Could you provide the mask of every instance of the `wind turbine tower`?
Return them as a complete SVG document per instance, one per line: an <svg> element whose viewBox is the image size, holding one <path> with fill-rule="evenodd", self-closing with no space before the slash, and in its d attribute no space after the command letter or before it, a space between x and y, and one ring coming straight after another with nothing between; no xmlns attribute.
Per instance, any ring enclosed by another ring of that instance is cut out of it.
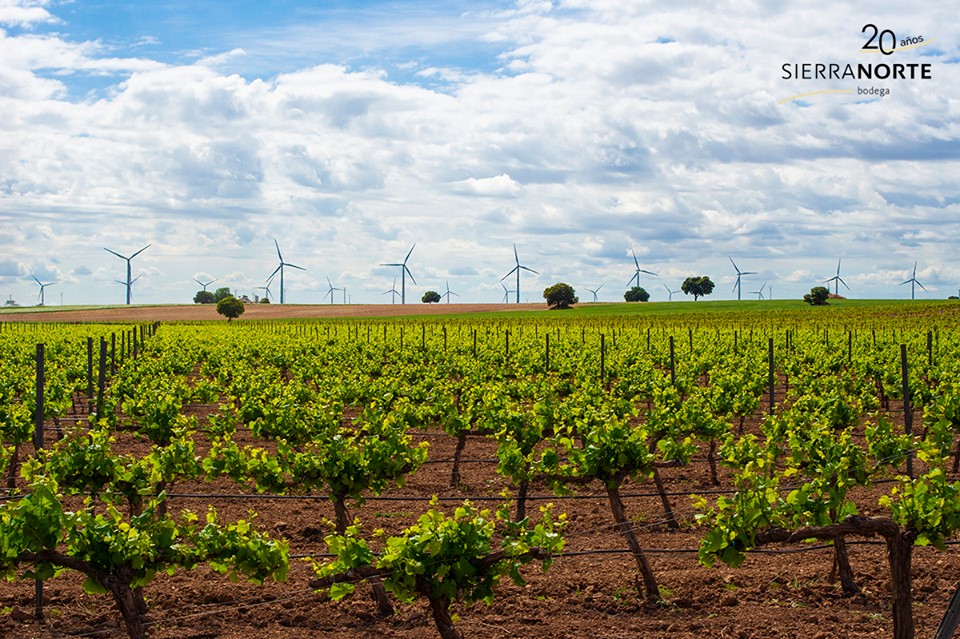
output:
<svg viewBox="0 0 960 639"><path fill-rule="evenodd" d="M268 279L267 283L269 283L278 272L280 276L280 304L284 304L284 267L290 267L305 271L306 269L291 263L286 263L283 259L277 240L275 238L275 243L279 262L278 266Z"/></svg>
<svg viewBox="0 0 960 639"><path fill-rule="evenodd" d="M741 280L742 276L746 275L757 274L756 272L741 272L733 260L729 258L737 273L737 277L736 282L733 288L737 291L737 300L740 301L741 299Z"/></svg>
<svg viewBox="0 0 960 639"><path fill-rule="evenodd" d="M395 297L400 293L395 289L396 282L396 278L394 279L393 285L391 289L382 293L382 295L391 294L391 304L395 304Z"/></svg>
<svg viewBox="0 0 960 639"><path fill-rule="evenodd" d="M635 279L637 287L641 287L641 273L643 273L654 276L657 276L657 274L647 270L640 268L638 260L634 250L631 248L636 269L634 275L628 281L627 286L629 286Z"/></svg>
<svg viewBox="0 0 960 639"><path fill-rule="evenodd" d="M219 280L215 279L214 279L208 282L203 282L198 279L199 278L194 277L193 280L194 281L202 286L203 291L206 292L207 290L207 286ZM264 288L262 287L256 287L259 288Z"/></svg>
<svg viewBox="0 0 960 639"><path fill-rule="evenodd" d="M501 285L504 290L504 296L502 300L502 303L507 303L509 302L509 298L510 294L514 291L510 291L504 284L501 280Z"/></svg>
<svg viewBox="0 0 960 639"><path fill-rule="evenodd" d="M108 248L104 247L104 250L122 259L126 260L126 280L125 284L126 288L126 303L127 305L131 304L131 286L136 280L131 280L131 260L151 246L151 244L148 244L128 257L120 254Z"/></svg>
<svg viewBox="0 0 960 639"><path fill-rule="evenodd" d="M836 274L834 277L830 278L823 282L828 284L828 289L830 281L835 283L835 295L839 295L839 284L843 284L848 290L850 290L848 285L846 283L840 276L841 259L838 259L838 264Z"/></svg>
<svg viewBox="0 0 960 639"><path fill-rule="evenodd" d="M666 284L662 284L667 291L669 296L667 300L672 302L672 296L675 292L676 293L681 291L674 291L669 288Z"/></svg>
<svg viewBox="0 0 960 639"><path fill-rule="evenodd" d="M327 277L329 288L327 292L324 297L330 296L330 303L333 304L334 302L334 292L337 291L342 290L341 288L333 287L329 277Z"/></svg>
<svg viewBox="0 0 960 639"><path fill-rule="evenodd" d="M520 305L520 270L525 270L535 274L540 274L536 271L520 264L519 261L516 245L514 243L515 263L515 267L504 276L501 280L501 282L515 272L516 274L516 303Z"/></svg>
<svg viewBox="0 0 960 639"><path fill-rule="evenodd" d="M445 280L446 287L446 291L444 294L445 298L446 297L448 305L450 302L450 295L454 295L459 297L459 294L456 293L451 291L449 287L449 283L448 280Z"/></svg>
<svg viewBox="0 0 960 639"><path fill-rule="evenodd" d="M416 282L412 274L407 266L407 262L416 245L415 243L409 251L404 259L401 263L380 263L384 266L396 266L401 268L401 304L405 304L405 276L409 274L413 283L416 285Z"/></svg>
<svg viewBox="0 0 960 639"><path fill-rule="evenodd" d="M39 289L38 300L40 306L45 306L45 296L44 292L46 287L57 283L58 282L43 283L34 275L31 274L31 277L36 281L40 288Z"/></svg>
<svg viewBox="0 0 960 639"><path fill-rule="evenodd" d="M911 278L901 283L900 286L911 282L911 300L915 300L915 286L920 286L920 288L926 291L925 287L916 279L917 261L915 263Z"/></svg>

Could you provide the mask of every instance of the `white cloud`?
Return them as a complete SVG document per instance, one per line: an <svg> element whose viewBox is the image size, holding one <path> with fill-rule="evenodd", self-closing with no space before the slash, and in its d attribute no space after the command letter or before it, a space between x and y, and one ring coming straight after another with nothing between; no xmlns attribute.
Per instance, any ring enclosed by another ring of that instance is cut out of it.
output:
<svg viewBox="0 0 960 639"><path fill-rule="evenodd" d="M447 277L464 298L497 299L503 292L494 280L511 267L513 241L546 273L620 286L630 276L632 246L651 269L681 281L683 275L708 274L732 286L728 254L773 282L780 297L801 293L840 256L855 295L897 295L897 269L920 258L934 286L960 276L951 263L960 230L958 76L955 23L941 7L908 12L891 3L876 7L876 19L899 30L936 34L944 55L932 56L936 79L920 86L898 82L892 95L868 104L849 96L821 96L804 105L777 103L800 86L781 79L780 64L796 60L857 60L862 19L852 7L828 3L781 8L725 3L712 9L657 2L640 4L582 1L520 2L511 8L443 18L407 16L410 34L385 19L351 28L362 32L363 65L354 65L323 47L311 63L269 78L241 71L267 49L265 33L217 53L198 43L205 56L189 65L118 56L99 41L73 41L63 34L0 34L0 237L13 225L44 235L44 242L11 251L11 264L44 264L50 253L66 257L61 271L111 282L121 270L101 248L155 245L144 255L141 300L173 301L196 273L230 273L232 286L258 287L274 267L274 237L307 270L286 282L302 301L319 301L329 275L339 274L357 301L378 301L391 276L376 265L402 256L414 241L421 242L412 258L425 279ZM271 30L270 55L301 56L317 25L302 24L282 34ZM452 44L491 47L480 65L429 52ZM0 24L7 8L55 13L51 4L0 2ZM394 63L394 50L420 46L418 60ZM74 88L93 77L107 85L91 93ZM106 286L102 295L115 301L119 292ZM455 27L427 36L439 24Z"/></svg>

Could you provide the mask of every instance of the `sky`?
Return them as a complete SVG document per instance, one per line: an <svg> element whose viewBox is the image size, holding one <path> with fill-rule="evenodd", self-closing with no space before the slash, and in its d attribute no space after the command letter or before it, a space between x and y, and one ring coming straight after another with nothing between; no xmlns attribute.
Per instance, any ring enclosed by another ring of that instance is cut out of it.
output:
<svg viewBox="0 0 960 639"><path fill-rule="evenodd" d="M150 246L132 261L133 303L189 303L199 288L193 278L254 297L278 265L277 245L285 261L305 269L285 269L286 303L327 303L331 286L355 303L390 303L399 263L410 250L407 303L419 303L424 291L454 292L453 302L501 302L514 285L515 252L523 266L521 301L541 302L543 289L561 280L574 286L581 300L621 301L638 262L652 301L664 301L689 276L708 275L717 284L711 299L736 299L734 263L743 271L742 298L797 298L842 270L840 294L857 298L909 298L915 262L918 299L941 299L960 292L960 26L951 3L728 0L608 0L230 1L0 0L0 295L23 305L37 304L40 279L47 304L123 304L127 263L103 249L127 255ZM279 297L279 277L269 287Z"/></svg>

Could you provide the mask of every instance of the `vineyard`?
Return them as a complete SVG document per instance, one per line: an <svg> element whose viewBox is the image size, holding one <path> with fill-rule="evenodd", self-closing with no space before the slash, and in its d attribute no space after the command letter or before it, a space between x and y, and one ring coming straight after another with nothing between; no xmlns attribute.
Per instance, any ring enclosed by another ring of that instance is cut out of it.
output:
<svg viewBox="0 0 960 639"><path fill-rule="evenodd" d="M947 304L901 304L848 309L643 315L558 315L125 324L0 323L0 466L5 482L0 507L0 637L443 637L895 637L934 636L956 589L960 572L960 327L957 308Z"/></svg>

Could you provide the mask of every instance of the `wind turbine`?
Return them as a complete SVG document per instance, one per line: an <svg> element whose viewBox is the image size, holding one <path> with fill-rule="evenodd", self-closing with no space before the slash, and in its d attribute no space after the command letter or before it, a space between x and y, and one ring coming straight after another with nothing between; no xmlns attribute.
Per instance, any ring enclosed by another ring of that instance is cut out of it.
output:
<svg viewBox="0 0 960 639"><path fill-rule="evenodd" d="M657 274L650 271L646 270L640 268L638 260L634 250L631 249L635 263L636 270L634 275L629 279L627 285L629 286L636 279L636 286L639 287L641 286L641 281L640 274L643 273L648 274L653 276L657 276Z"/></svg>
<svg viewBox="0 0 960 639"><path fill-rule="evenodd" d="M732 258L729 258L737 273L737 278L734 288L737 292L738 296L737 298L739 302L741 299L741 278L743 275L758 274L755 272L741 272L737 266L733 261Z"/></svg>
<svg viewBox="0 0 960 639"><path fill-rule="evenodd" d="M669 295L668 301L672 301L672 296L675 292L676 293L681 291L674 291L672 290L664 284L663 285L664 287L667 291Z"/></svg>
<svg viewBox="0 0 960 639"><path fill-rule="evenodd" d="M254 287L254 290L264 290L265 292L265 298L270 302L271 292L269 285L265 285L267 286L258 287Z"/></svg>
<svg viewBox="0 0 960 639"><path fill-rule="evenodd" d="M381 295L392 294L392 299L391 303L395 305L395 296L400 293L395 289L396 279L395 277L394 280L393 285L391 289L382 293Z"/></svg>
<svg viewBox="0 0 960 639"><path fill-rule="evenodd" d="M324 296L324 298L328 296L330 297L330 303L333 304L334 302L334 292L342 289L333 286L328 276L327 278L329 287L327 292Z"/></svg>
<svg viewBox="0 0 960 639"><path fill-rule="evenodd" d="M516 272L516 303L520 304L520 270L526 270L535 274L540 274L536 271L520 264L515 243L514 242L515 263L515 267L504 276L501 280L501 282L515 272Z"/></svg>
<svg viewBox="0 0 960 639"><path fill-rule="evenodd" d="M126 274L127 276L125 284L126 288L126 303L128 306L131 302L131 286L136 280L131 280L131 260L151 246L151 244L148 244L128 257L120 254L110 249L104 247L104 250L122 259L126 260Z"/></svg>
<svg viewBox="0 0 960 639"><path fill-rule="evenodd" d="M916 279L917 262L915 262L913 272L911 278L901 283L900 286L911 282L911 300L915 299L915 286L920 286L925 292L926 290L924 286Z"/></svg>
<svg viewBox="0 0 960 639"><path fill-rule="evenodd" d="M603 285L602 283L597 289L590 289L588 288L587 290L592 293L593 297L593 302L598 302L598 298L597 294L600 289L602 289Z"/></svg>
<svg viewBox="0 0 960 639"><path fill-rule="evenodd" d="M750 292L750 294L757 294L758 296L758 300L764 300L763 291L766 286L766 282L760 287L761 288L757 291Z"/></svg>
<svg viewBox="0 0 960 639"><path fill-rule="evenodd" d="M214 279L208 282L203 282L198 279L199 278L194 277L192 279L203 287L203 291L206 292L207 290L207 286L219 280L215 279ZM262 287L255 287L258 288L264 288Z"/></svg>
<svg viewBox="0 0 960 639"><path fill-rule="evenodd" d="M503 283L501 279L501 285L504 290L504 296L502 302L503 303L508 303L509 301L509 295L514 291L510 291Z"/></svg>
<svg viewBox="0 0 960 639"><path fill-rule="evenodd" d="M126 282L119 280L115 280L116 283L127 286L127 300L128 298L127 304L130 304L131 295L130 294L130 288L132 285L134 283L142 277L142 275L139 275L131 281Z"/></svg>
<svg viewBox="0 0 960 639"><path fill-rule="evenodd" d="M416 282L412 274L406 264L416 245L415 243L409 251L404 259L401 263L380 263L384 266L396 266L401 267L401 304L405 304L405 278L406 274L410 274L412 282L416 285Z"/></svg>
<svg viewBox="0 0 960 639"><path fill-rule="evenodd" d="M43 283L34 275L31 274L31 276L37 283L40 287L38 296L39 306L45 306L45 298L44 291L46 287L58 282Z"/></svg>
<svg viewBox="0 0 960 639"><path fill-rule="evenodd" d="M838 259L838 264L836 274L835 276L823 282L829 285L830 281L835 283L835 295L839 295L839 284L842 283L850 291L849 287L846 283L840 276L840 271L841 259Z"/></svg>
<svg viewBox="0 0 960 639"><path fill-rule="evenodd" d="M279 271L280 277L280 304L284 304L284 267L288 266L294 268L305 271L306 269L291 263L284 262L277 240L275 238L275 243L277 251L279 262L278 266L268 279L267 282L268 284Z"/></svg>
<svg viewBox="0 0 960 639"><path fill-rule="evenodd" d="M446 291L443 296L446 296L448 305L450 302L450 295L454 295L459 297L459 294L452 292L449 288L449 284L448 280L445 280L446 287Z"/></svg>

